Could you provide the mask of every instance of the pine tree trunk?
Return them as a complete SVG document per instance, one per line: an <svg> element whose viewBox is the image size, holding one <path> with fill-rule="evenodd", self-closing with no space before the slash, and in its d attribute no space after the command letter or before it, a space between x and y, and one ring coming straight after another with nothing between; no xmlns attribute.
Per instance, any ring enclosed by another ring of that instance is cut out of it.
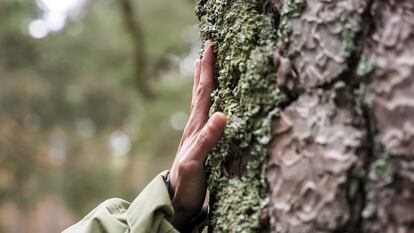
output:
<svg viewBox="0 0 414 233"><path fill-rule="evenodd" d="M212 39L215 45L217 89L212 95L213 101L211 112L224 111L229 120L223 139L207 160L207 169L211 209L209 232L281 232L285 233L332 232L414 232L414 0L244 0L198 0L196 13L199 18L202 41Z"/></svg>

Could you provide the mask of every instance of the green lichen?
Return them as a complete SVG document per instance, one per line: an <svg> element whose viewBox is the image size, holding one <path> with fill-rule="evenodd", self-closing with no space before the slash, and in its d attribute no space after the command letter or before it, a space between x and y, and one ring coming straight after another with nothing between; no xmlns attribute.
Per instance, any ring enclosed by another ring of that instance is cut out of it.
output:
<svg viewBox="0 0 414 233"><path fill-rule="evenodd" d="M381 157L374 161L371 165L370 170L374 172L382 181L384 185L387 185L392 183L393 179L391 167L390 157L390 153L389 152L385 152Z"/></svg>
<svg viewBox="0 0 414 233"><path fill-rule="evenodd" d="M351 200L355 200L355 198L356 198L359 187L359 181L354 179L352 181L351 179L348 185L347 194L349 199Z"/></svg>
<svg viewBox="0 0 414 233"><path fill-rule="evenodd" d="M393 183L393 174L391 162L391 154L386 151L382 153L381 152L379 157L371 163L369 168L370 172L370 178L373 181L366 184L366 190L368 190L368 193L373 192L369 190L377 189L386 186ZM365 207L362 212L362 218L369 218L373 217L377 210L374 200L372 200L372 193L368 194L368 198L367 203Z"/></svg>
<svg viewBox="0 0 414 233"><path fill-rule="evenodd" d="M361 165L363 164L356 164L350 171L350 173L348 177L349 183L348 181L347 191L347 195L349 200L354 200L357 198L358 194L360 188L363 183L367 173L366 169Z"/></svg>
<svg viewBox="0 0 414 233"><path fill-rule="evenodd" d="M355 89L354 90L354 94L359 103L369 109L372 109L373 105L373 101L371 96L367 94L367 85L363 83L359 83L358 87Z"/></svg>
<svg viewBox="0 0 414 233"><path fill-rule="evenodd" d="M370 74L374 71L375 67L375 63L373 61L369 60L365 57L363 56L360 60L358 64L356 72L358 77L364 77Z"/></svg>
<svg viewBox="0 0 414 233"><path fill-rule="evenodd" d="M300 16L300 14L306 7L306 0L284 0L281 14L286 16L295 17Z"/></svg>
<svg viewBox="0 0 414 233"><path fill-rule="evenodd" d="M342 29L340 34L342 42L341 52L343 56L347 58L351 56L352 53L356 50L356 46L355 42L356 32L360 30L357 28L352 27L352 26L348 21L348 19L345 12L341 12L337 17L337 21L342 25Z"/></svg>
<svg viewBox="0 0 414 233"><path fill-rule="evenodd" d="M364 218L368 218L372 217L375 213L376 212L376 208L375 204L371 201L369 201L365 207L362 212L362 217Z"/></svg>
<svg viewBox="0 0 414 233"><path fill-rule="evenodd" d="M342 39L342 43L341 52L342 53L344 57L349 57L356 48L355 41L354 43L355 38L355 34L353 31L346 29L342 31L341 35Z"/></svg>
<svg viewBox="0 0 414 233"><path fill-rule="evenodd" d="M289 22L291 18L297 17L300 16L301 12L306 8L306 0L284 0L280 14L280 23L278 27L278 32L277 30L278 37L285 41L288 40L289 36L292 32L292 28Z"/></svg>
<svg viewBox="0 0 414 233"><path fill-rule="evenodd" d="M206 168L210 193L211 215L211 230L218 232L259 232L261 227L259 214L267 194L267 190L264 173L264 163L268 152L267 148L271 138L271 122L278 115L280 104L287 100L276 86L275 75L275 70L273 66L272 57L276 50L276 30L274 26L273 17L261 13L263 1L213 0L207 1L199 0L196 11L200 21L201 37L203 41L213 39L216 56L215 69L217 80L217 89L212 94L213 103L210 112L222 111L227 115L228 121L223 138L211 154L206 162ZM238 156L245 156L249 158L246 167L246 172L235 177L227 177L224 171L226 161L233 160Z"/></svg>

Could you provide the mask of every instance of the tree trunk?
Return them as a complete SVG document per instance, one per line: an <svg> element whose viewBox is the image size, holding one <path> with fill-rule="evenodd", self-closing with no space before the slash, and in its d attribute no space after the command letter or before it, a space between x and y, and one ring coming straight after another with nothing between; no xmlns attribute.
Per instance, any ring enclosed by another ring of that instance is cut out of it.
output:
<svg viewBox="0 0 414 233"><path fill-rule="evenodd" d="M154 94L149 81L148 62L146 51L146 45L144 33L140 23L136 17L137 13L134 9L133 3L129 0L117 0L118 4L120 5L124 26L126 30L129 34L133 45L134 71L134 84L136 88L143 97L149 99L153 98Z"/></svg>
<svg viewBox="0 0 414 233"><path fill-rule="evenodd" d="M206 161L211 207L209 232L281 232L285 233L332 232L414 232L414 2L410 0L275 0L271 1L259 0L198 0L196 13L199 18L202 41L212 39L215 44L217 89L212 95L213 103L211 111L224 111L229 118L223 139Z"/></svg>

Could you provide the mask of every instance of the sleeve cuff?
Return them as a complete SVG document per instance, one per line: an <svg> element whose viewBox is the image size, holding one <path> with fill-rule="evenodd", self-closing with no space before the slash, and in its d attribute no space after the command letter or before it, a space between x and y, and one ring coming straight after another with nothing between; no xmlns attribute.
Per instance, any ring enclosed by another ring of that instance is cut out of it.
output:
<svg viewBox="0 0 414 233"><path fill-rule="evenodd" d="M132 232L144 233L143 229L152 229L152 232L179 232L173 227L172 222L174 219L174 210L172 206L168 185L169 176L168 178L169 171L164 171L158 175L151 181L131 204L127 211L127 221L131 231ZM180 231L181 233L194 232L195 228L200 229L204 227L208 216L208 206L203 206L199 213L186 224Z"/></svg>
<svg viewBox="0 0 414 233"><path fill-rule="evenodd" d="M164 181L164 177L167 175L168 171L164 171L158 175L151 181L131 204L127 211L127 220L132 232L143 232L142 229L152 229L156 232L177 232L171 223L174 217L174 213L167 187Z"/></svg>

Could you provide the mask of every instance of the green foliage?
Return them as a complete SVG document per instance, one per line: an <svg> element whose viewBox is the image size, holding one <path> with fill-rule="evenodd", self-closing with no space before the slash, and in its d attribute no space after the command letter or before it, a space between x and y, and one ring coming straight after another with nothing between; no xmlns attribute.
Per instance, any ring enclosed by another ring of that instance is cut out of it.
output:
<svg viewBox="0 0 414 233"><path fill-rule="evenodd" d="M109 172L105 163L97 161L93 163L81 163L78 161L82 161L82 158L77 158L78 162L75 164L69 164L63 169L64 175L62 182L59 186L61 186L62 195L68 206L74 213L83 214L87 213L96 206L96 200L104 200L110 198L113 191L110 190L114 187L114 175Z"/></svg>
<svg viewBox="0 0 414 233"><path fill-rule="evenodd" d="M65 28L42 39L32 39L27 31L28 24L43 14L36 5L36 1L10 0L0 2L0 102L0 204L14 202L29 210L36 206L38 199L50 195L63 199L71 211L79 218L100 202L109 197L134 198L140 189L156 174L168 167L175 154L181 132L171 127L170 118L173 112L188 112L192 81L178 72L177 65L166 59L167 55L177 57L186 55L192 42L183 39L179 33L194 26L193 5L186 1L171 5L159 0L136 2L138 17L143 26L148 49L147 54L151 67L157 67L161 61L165 63L162 70L150 70L149 76L156 77L155 100L147 102L139 98L130 84L133 75L132 44L122 23L121 13L116 2L108 0L90 1L81 17L68 20ZM131 139L132 147L129 154L121 158L112 155L109 143L113 131L125 131ZM51 155L56 146L64 151L64 162L54 161ZM90 135L82 135L86 122L91 125Z"/></svg>
<svg viewBox="0 0 414 233"><path fill-rule="evenodd" d="M176 30L192 26L191 23L195 24L196 19L193 13L194 6L194 2L185 2L181 1L177 2L167 2L163 0L141 0L137 3L139 19L143 27L146 39L149 45L147 49L151 60L156 60L162 57L167 52L176 52L179 54L187 51L188 47L188 41L183 41L182 37L184 32Z"/></svg>

